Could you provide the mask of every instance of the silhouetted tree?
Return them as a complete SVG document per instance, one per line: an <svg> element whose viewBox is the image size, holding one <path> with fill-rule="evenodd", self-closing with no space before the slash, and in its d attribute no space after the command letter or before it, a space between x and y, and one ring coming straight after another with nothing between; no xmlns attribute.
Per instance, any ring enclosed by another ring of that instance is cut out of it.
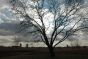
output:
<svg viewBox="0 0 88 59"><path fill-rule="evenodd" d="M18 15L20 19L23 19L23 21L21 21L19 27L20 27L19 31L21 32L22 31L29 33L32 33L30 34L34 33L36 36L38 33L38 37L40 37L42 41L46 44L49 50L51 56L52 56L56 55L54 53L54 47L56 46L65 40L70 36L74 34L77 31L81 29L88 28L86 27L80 27L80 25L82 22L83 19L84 21L84 17L81 12L82 11L84 7L83 4L79 4L81 3L77 1L75 4L75 2L71 2L72 4L68 6L68 5L65 4L65 1L62 2L62 0L32 0L34 1L30 0L11 0L10 3L12 3L13 7L12 9L16 11L14 11L17 15L17 17ZM57 38L58 39L57 41L59 42L55 43L54 43ZM71 1L73 0L68 0ZM59 36L61 35L62 37Z"/></svg>
<svg viewBox="0 0 88 59"><path fill-rule="evenodd" d="M20 42L20 47L22 47L22 44Z"/></svg>
<svg viewBox="0 0 88 59"><path fill-rule="evenodd" d="M26 44L27 49L28 48L28 44Z"/></svg>

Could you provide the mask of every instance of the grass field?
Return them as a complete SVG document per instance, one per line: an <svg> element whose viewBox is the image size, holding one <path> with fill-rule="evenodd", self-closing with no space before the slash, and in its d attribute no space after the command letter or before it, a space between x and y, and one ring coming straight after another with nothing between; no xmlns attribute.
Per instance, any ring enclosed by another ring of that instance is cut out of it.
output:
<svg viewBox="0 0 88 59"><path fill-rule="evenodd" d="M5 48L7 47L3 47L1 48L0 49L0 59L84 59L88 59L88 48L76 48L78 47L74 48L76 47L72 48L70 47L66 48L68 47L60 48L56 48L55 51L55 55L57 55L53 58L50 57L49 54L48 49L46 48L41 48L43 47L38 48L34 47L36 48L15 48L9 47Z"/></svg>

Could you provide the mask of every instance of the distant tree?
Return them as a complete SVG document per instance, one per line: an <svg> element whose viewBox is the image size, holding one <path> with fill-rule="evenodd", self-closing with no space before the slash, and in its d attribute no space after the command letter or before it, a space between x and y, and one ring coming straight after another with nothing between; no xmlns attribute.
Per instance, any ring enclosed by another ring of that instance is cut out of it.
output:
<svg viewBox="0 0 88 59"><path fill-rule="evenodd" d="M10 3L12 3L13 9L14 11L15 9L15 12L20 19L24 21L21 21L19 26L20 28L19 27L19 32L30 33L34 35L39 35L35 37L40 37L42 41L46 44L49 50L51 56L52 56L56 55L54 53L54 48L59 44L68 38L69 36L74 35L75 32L81 29L88 28L84 26L81 27L80 25L84 19L84 15L81 14L83 13L81 13L84 8L84 5L77 1L78 2L71 2L72 4L73 5L69 5L69 6L65 4L65 1L59 0L36 0L38 1L34 0L33 1L31 0L11 0ZM59 42L55 43L55 41L56 40ZM73 0L68 0L71 1L72 1Z"/></svg>
<svg viewBox="0 0 88 59"><path fill-rule="evenodd" d="M28 44L26 44L26 48L28 48Z"/></svg>
<svg viewBox="0 0 88 59"><path fill-rule="evenodd" d="M22 47L22 44L20 42L20 47Z"/></svg>

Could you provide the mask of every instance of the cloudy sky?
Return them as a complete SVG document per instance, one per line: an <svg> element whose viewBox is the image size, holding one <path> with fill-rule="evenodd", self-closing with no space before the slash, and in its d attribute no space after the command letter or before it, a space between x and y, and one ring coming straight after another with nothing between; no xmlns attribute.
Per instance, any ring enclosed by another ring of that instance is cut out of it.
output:
<svg viewBox="0 0 88 59"><path fill-rule="evenodd" d="M13 42L14 40L13 41L14 37L14 33L16 24L14 23L15 19L15 18L12 13L10 7L11 7L9 3L9 0L0 0L0 45L9 45L9 43ZM5 44L6 42L7 44Z"/></svg>
<svg viewBox="0 0 88 59"><path fill-rule="evenodd" d="M16 29L15 28L17 24L16 25L16 21L15 17L11 11L10 7L11 9L11 7L9 3L9 0L0 0L0 45L8 46L15 45L15 43L13 44L15 36L15 31ZM88 36L85 34L86 35L82 34L80 35L82 36L78 35L80 37L81 37L82 40L80 40L82 41L78 40L80 41L79 44L81 43L81 45L88 45L88 43L87 39L86 38L88 38ZM71 45L71 42L67 41L64 42L59 45L61 46L65 46L68 45L66 44ZM39 45L40 44L41 47L43 44L41 45L40 43L29 43L30 45L35 46L37 44ZM22 43L24 41L26 40L22 40ZM87 40L84 40L82 39L86 39ZM20 41L21 41L21 40L17 40ZM15 22L14 23L14 21L15 21ZM73 43L72 42L72 44L73 44Z"/></svg>

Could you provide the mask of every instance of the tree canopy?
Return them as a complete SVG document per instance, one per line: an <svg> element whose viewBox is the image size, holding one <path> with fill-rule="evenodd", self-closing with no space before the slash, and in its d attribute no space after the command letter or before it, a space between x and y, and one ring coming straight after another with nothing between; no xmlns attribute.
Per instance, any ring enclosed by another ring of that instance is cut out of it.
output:
<svg viewBox="0 0 88 59"><path fill-rule="evenodd" d="M19 26L20 28L19 30L20 32L25 31L23 32L34 34L39 36L36 37L40 37L43 42L48 46L50 52L52 53L53 47L54 47L62 42L68 38L69 36L74 35L74 33L82 29L87 28L88 28L87 26L82 26L83 21L88 19L84 16L86 15L87 17L87 13L85 8L85 4L81 4L83 3L82 0L13 0L9 2L13 3L12 4L13 8L13 10L15 10L16 15L20 18L18 19L22 19L22 21L21 21ZM58 39L58 42L56 43L53 42ZM81 12L85 11L85 13L83 13Z"/></svg>

